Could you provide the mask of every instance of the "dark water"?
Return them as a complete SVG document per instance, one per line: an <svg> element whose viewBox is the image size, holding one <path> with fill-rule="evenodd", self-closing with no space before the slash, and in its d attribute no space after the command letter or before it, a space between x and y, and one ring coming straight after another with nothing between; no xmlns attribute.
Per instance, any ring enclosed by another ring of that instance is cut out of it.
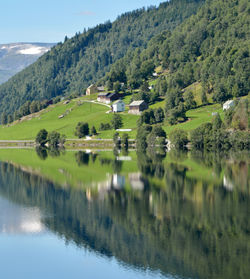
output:
<svg viewBox="0 0 250 279"><path fill-rule="evenodd" d="M39 151L19 150L6 152L0 150L0 245L1 278L229 278L249 278L250 270L250 211L249 154L221 154L181 153L171 152L166 154L162 151L157 153L153 151L124 153L112 152L67 152L63 153Z"/></svg>

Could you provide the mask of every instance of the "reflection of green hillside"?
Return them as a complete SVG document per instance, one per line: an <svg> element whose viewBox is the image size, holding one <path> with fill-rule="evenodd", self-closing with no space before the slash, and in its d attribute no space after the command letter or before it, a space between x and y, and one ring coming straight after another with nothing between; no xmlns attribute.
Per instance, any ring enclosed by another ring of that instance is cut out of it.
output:
<svg viewBox="0 0 250 279"><path fill-rule="evenodd" d="M0 160L10 162L28 172L38 174L54 182L64 185L68 185L76 187L87 186L107 180L107 174L111 174L115 171L116 163L122 164L122 171L124 174L137 170L136 165L136 161L124 162L115 162L114 157L112 152L96 152L95 157L90 154L87 163L78 165L76 157L77 151L73 152L61 152L60 156L53 157L49 156L44 160L40 159L34 150L28 149L0 149Z"/></svg>
<svg viewBox="0 0 250 279"><path fill-rule="evenodd" d="M112 191L108 193L101 199L94 199L88 203L85 192L78 189L70 188L63 189L49 182L41 176L25 172L6 163L1 163L0 174L0 195L18 203L35 206L48 213L43 221L47 227L69 241L74 241L77 245L90 248L107 256L113 256L125 263L142 268L149 268L153 270L159 270L165 274L170 274L192 278L246 278L250 271L250 236L249 209L250 195L236 187L232 191L228 191L220 185L212 187L204 181L187 178L187 168L174 164L161 169L161 163L148 165L140 163L138 167L142 168L145 187L144 191L139 192ZM164 181L164 187L155 187L148 181L153 174L164 175L160 181ZM197 188L203 200L195 199ZM147 170L151 175L146 175Z"/></svg>

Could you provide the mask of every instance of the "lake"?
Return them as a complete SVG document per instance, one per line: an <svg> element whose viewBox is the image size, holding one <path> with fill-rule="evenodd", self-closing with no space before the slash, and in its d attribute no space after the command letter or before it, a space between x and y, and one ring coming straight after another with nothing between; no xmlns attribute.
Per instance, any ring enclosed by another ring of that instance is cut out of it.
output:
<svg viewBox="0 0 250 279"><path fill-rule="evenodd" d="M249 153L228 154L172 151L167 153L163 150L132 151L106 150L99 151L27 149L0 149L0 246L1 278L47 278L143 278L233 278L249 278L250 270L250 183Z"/></svg>

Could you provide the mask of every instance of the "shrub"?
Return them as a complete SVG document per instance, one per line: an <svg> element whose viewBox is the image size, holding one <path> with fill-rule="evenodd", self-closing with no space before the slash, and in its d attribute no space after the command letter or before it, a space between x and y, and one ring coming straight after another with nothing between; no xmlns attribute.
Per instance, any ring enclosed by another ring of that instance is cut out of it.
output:
<svg viewBox="0 0 250 279"><path fill-rule="evenodd" d="M99 130L102 131L107 130L111 130L112 128L110 124L108 123L101 123L100 126Z"/></svg>
<svg viewBox="0 0 250 279"><path fill-rule="evenodd" d="M43 146L47 143L47 139L48 133L45 129L41 129L38 133L35 140L37 144L41 145L42 146Z"/></svg>
<svg viewBox="0 0 250 279"><path fill-rule="evenodd" d="M88 123L80 122L79 122L76 127L75 135L79 137L80 138L81 138L88 135L89 133L89 128Z"/></svg>
<svg viewBox="0 0 250 279"><path fill-rule="evenodd" d="M91 131L92 136L93 135L97 135L97 132L95 126L92 126Z"/></svg>
<svg viewBox="0 0 250 279"><path fill-rule="evenodd" d="M119 114L115 114L114 113L113 118L111 122L112 126L115 130L121 128L123 125L122 119L120 115Z"/></svg>
<svg viewBox="0 0 250 279"><path fill-rule="evenodd" d="M48 136L48 141L49 145L53 147L57 147L59 145L60 141L60 133L56 132L57 131L53 131L49 133Z"/></svg>

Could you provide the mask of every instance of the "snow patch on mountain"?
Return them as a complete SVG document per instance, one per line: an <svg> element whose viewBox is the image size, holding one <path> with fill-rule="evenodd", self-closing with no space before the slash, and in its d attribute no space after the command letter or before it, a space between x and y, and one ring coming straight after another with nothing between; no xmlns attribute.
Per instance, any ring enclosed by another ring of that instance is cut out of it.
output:
<svg viewBox="0 0 250 279"><path fill-rule="evenodd" d="M23 43L25 44L19 43L17 44L9 44L3 45L0 47L0 51L3 50L8 52L8 55L20 54L27 55L41 55L45 53L50 50L51 44L47 45L48 44L31 44Z"/></svg>
<svg viewBox="0 0 250 279"><path fill-rule="evenodd" d="M10 44L0 44L0 84L6 81L11 77L28 66L36 61L39 57L51 49L55 44L43 43L12 43Z"/></svg>
<svg viewBox="0 0 250 279"><path fill-rule="evenodd" d="M31 47L24 49L19 50L18 53L26 55L37 55L42 54L50 50L49 49L49 48L42 47L38 47L34 46L35 47Z"/></svg>

